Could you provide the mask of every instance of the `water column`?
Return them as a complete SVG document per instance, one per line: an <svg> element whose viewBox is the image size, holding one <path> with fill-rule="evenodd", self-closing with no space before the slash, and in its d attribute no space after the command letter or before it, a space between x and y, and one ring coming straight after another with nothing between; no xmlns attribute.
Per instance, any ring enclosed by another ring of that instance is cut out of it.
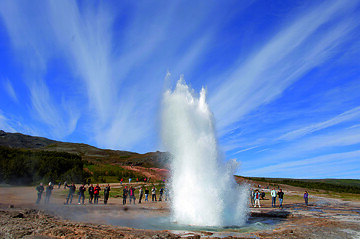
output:
<svg viewBox="0 0 360 239"><path fill-rule="evenodd" d="M220 160L214 126L212 114L206 102L206 93L205 88L201 90L199 97L196 97L194 91L188 87L181 78L177 83L176 87L174 91L169 90L164 93L162 109L162 137L163 143L167 150L172 154L171 183L172 202L171 200L172 219L177 223L186 225L207 226L226 226L241 225L245 223L247 212L247 204L248 200L246 187L241 187L234 181L233 174L237 166L236 161L231 161L226 164Z"/></svg>

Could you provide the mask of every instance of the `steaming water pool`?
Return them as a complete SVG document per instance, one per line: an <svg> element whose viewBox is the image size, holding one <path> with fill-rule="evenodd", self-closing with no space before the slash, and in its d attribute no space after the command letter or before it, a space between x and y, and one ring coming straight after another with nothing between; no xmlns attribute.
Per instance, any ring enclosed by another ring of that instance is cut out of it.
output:
<svg viewBox="0 0 360 239"><path fill-rule="evenodd" d="M282 218L273 218L265 217L263 218L259 217L249 218L244 226L217 227L195 226L179 224L175 222L172 222L170 217L166 216L161 216L159 217L148 217L126 218L112 218L107 221L108 224L139 229L158 230L183 231L190 232L188 231L196 232L200 232L204 231L211 232L226 232L243 233L255 231L260 230L268 230L273 229L276 224L283 220Z"/></svg>

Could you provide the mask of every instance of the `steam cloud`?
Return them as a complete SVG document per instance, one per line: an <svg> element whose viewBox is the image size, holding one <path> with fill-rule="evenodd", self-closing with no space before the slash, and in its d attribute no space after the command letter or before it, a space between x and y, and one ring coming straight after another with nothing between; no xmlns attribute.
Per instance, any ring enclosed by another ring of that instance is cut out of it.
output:
<svg viewBox="0 0 360 239"><path fill-rule="evenodd" d="M225 165L221 163L215 133L212 114L206 102L206 93L205 88L201 90L199 98L196 98L194 90L190 89L181 78L177 83L176 87L174 91L169 90L165 92L163 99L162 120L162 136L163 142L167 150L173 155L172 160L171 192L172 196L172 216L173 220L180 224L203 226L239 226L245 223L247 215L247 196L248 188L245 186L240 186L234 181L233 174L238 166L236 161L230 161Z"/></svg>

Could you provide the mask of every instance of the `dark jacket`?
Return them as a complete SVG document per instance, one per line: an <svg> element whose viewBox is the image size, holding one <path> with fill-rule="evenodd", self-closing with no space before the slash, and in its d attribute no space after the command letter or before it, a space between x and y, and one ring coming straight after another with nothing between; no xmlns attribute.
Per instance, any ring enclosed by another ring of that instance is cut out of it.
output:
<svg viewBox="0 0 360 239"><path fill-rule="evenodd" d="M69 188L69 193L75 193L76 189L76 186L75 185L71 185L67 187Z"/></svg>
<svg viewBox="0 0 360 239"><path fill-rule="evenodd" d="M39 192L37 193L42 193L44 191L44 187L40 185L36 187L36 190Z"/></svg>
<svg viewBox="0 0 360 239"><path fill-rule="evenodd" d="M123 195L125 198L128 194L128 190L129 189L125 188L123 190Z"/></svg>
<svg viewBox="0 0 360 239"><path fill-rule="evenodd" d="M284 193L282 192L278 192L278 195L280 199L283 199Z"/></svg>
<svg viewBox="0 0 360 239"><path fill-rule="evenodd" d="M111 186L107 186L106 188L105 186L104 193L105 194L109 194L111 190L110 187Z"/></svg>
<svg viewBox="0 0 360 239"><path fill-rule="evenodd" d="M83 185L79 187L79 190L80 194L84 194L86 190L86 189Z"/></svg>

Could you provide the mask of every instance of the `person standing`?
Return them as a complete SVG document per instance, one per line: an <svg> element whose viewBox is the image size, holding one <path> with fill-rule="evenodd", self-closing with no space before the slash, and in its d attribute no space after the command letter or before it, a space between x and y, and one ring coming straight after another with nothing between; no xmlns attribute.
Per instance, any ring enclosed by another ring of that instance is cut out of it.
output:
<svg viewBox="0 0 360 239"><path fill-rule="evenodd" d="M92 202L94 195L94 188L92 184L91 184L89 188L88 187L89 197L89 203L92 204Z"/></svg>
<svg viewBox="0 0 360 239"><path fill-rule="evenodd" d="M304 196L303 196L305 201L305 205L308 206L308 196L309 196L307 191L305 191Z"/></svg>
<svg viewBox="0 0 360 239"><path fill-rule="evenodd" d="M43 183L40 183L36 188L37 193L37 197L36 204L39 204L41 200L42 194L44 190Z"/></svg>
<svg viewBox="0 0 360 239"><path fill-rule="evenodd" d="M85 183L83 183L79 188L79 196L78 203L79 205L82 198L82 204L84 204L85 196L86 187L85 189Z"/></svg>
<svg viewBox="0 0 360 239"><path fill-rule="evenodd" d="M46 188L46 193L45 204L48 204L52 193L53 187L51 182L49 182L49 184Z"/></svg>
<svg viewBox="0 0 360 239"><path fill-rule="evenodd" d="M163 194L164 190L162 187L159 192L159 201L162 201Z"/></svg>
<svg viewBox="0 0 360 239"><path fill-rule="evenodd" d="M94 204L98 204L99 199L100 195L101 188L100 187L98 183L94 189Z"/></svg>
<svg viewBox="0 0 360 239"><path fill-rule="evenodd" d="M129 193L130 205L133 200L134 205L135 203L135 199L136 201L135 194L135 188L134 188L131 186L130 185Z"/></svg>
<svg viewBox="0 0 360 239"><path fill-rule="evenodd" d="M128 190L126 185L125 188L123 190L123 205L126 205L126 201L128 193Z"/></svg>
<svg viewBox="0 0 360 239"><path fill-rule="evenodd" d="M76 190L76 187L74 183L73 182L70 186L66 186L69 188L69 191L66 202L65 204L69 204L69 199L70 201L70 205L72 202L73 196Z"/></svg>
<svg viewBox="0 0 360 239"><path fill-rule="evenodd" d="M154 186L151 191L152 191L152 201L157 201L156 196L156 189Z"/></svg>
<svg viewBox="0 0 360 239"><path fill-rule="evenodd" d="M279 205L280 203L279 208L282 208L284 206L282 205L283 201L284 191L283 193L281 188L278 193L279 201Z"/></svg>
<svg viewBox="0 0 360 239"><path fill-rule="evenodd" d="M255 208L257 204L259 208L261 207L260 204L260 193L257 189L254 194L254 208Z"/></svg>
<svg viewBox="0 0 360 239"><path fill-rule="evenodd" d="M58 189L60 189L61 185L61 180L58 185Z"/></svg>
<svg viewBox="0 0 360 239"><path fill-rule="evenodd" d="M104 192L104 204L106 205L109 198L110 191L111 189L109 184L105 187Z"/></svg>
<svg viewBox="0 0 360 239"><path fill-rule="evenodd" d="M129 185L131 183L132 179L130 177L129 180Z"/></svg>
<svg viewBox="0 0 360 239"><path fill-rule="evenodd" d="M249 191L250 198L250 202L252 207L254 206L254 191L251 187L250 189L250 193Z"/></svg>
<svg viewBox="0 0 360 239"><path fill-rule="evenodd" d="M139 191L139 204L141 204L141 202L143 195L143 188L141 187Z"/></svg>
<svg viewBox="0 0 360 239"><path fill-rule="evenodd" d="M271 189L272 204L272 207L275 208L276 206L276 201L277 193L274 187L272 191Z"/></svg>
<svg viewBox="0 0 360 239"><path fill-rule="evenodd" d="M145 201L149 201L148 198L149 193L149 189L147 188L145 188Z"/></svg>

